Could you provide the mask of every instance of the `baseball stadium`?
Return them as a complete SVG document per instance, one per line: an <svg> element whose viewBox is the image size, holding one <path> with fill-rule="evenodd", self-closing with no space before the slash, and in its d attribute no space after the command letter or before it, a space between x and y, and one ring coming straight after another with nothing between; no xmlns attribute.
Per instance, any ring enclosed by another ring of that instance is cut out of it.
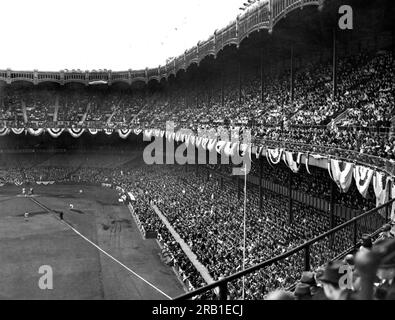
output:
<svg viewBox="0 0 395 320"><path fill-rule="evenodd" d="M263 0L249 0L235 13L232 21L162 65L138 70L68 70L52 71L3 69L0 59L0 300L10 300L315 300L395 300L395 193L394 24L394 2L390 0Z"/></svg>

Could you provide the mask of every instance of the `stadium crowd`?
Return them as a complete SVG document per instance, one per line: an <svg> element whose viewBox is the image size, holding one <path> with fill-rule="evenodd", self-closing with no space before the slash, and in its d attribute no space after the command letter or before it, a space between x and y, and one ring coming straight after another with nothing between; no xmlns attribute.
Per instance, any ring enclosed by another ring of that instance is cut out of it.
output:
<svg viewBox="0 0 395 320"><path fill-rule="evenodd" d="M364 155L375 156L372 164L381 166L383 160L395 161L395 140L391 129L394 112L394 65L392 52L384 50L374 52L362 50L358 53L339 57L337 71L337 96L333 96L331 61L304 61L294 73L294 93L290 94L290 72L287 68L265 73L263 93L258 70L244 72L239 95L238 71L233 68L204 80L186 81L182 86L170 85L153 92L141 90L118 90L99 87L50 89L42 87L4 86L0 92L0 121L13 126L58 126L62 121L74 126L149 128L164 128L166 121L174 121L177 128L188 128L194 130L216 127L252 129L253 142L275 148L280 146L293 151L304 151L345 156L365 160ZM329 230L332 225L329 214L296 201L292 203L293 218L290 222L289 199L266 189L263 194L262 209L259 204L259 193L255 185L248 184L246 190L246 243L244 248L243 240L244 202L239 180L229 175L229 167L223 165L215 168L205 167L196 171L192 166L111 167L67 166L16 165L0 168L0 184L30 184L40 181L105 183L131 192L136 196L131 207L147 231L156 233L164 248L165 261L176 268L191 289L203 286L205 281L153 209L154 205L160 210L215 280L284 253ZM352 299L360 289L357 275L348 291L339 287L339 269L341 265L354 266L354 256L347 256L344 261L326 263L354 244L353 234L344 230L332 238L325 238L311 247L310 272L303 273L304 261L303 253L293 255L246 277L245 299L281 298L298 299ZM313 168L309 176L303 167L300 173L293 176L291 188L330 202L332 182L325 171ZM335 203L359 211L365 211L375 206L375 197L371 186L366 199L360 195L354 184L347 193L335 192ZM379 265L375 294L376 299L394 299L394 261ZM289 170L283 165L274 166L264 165L263 179L286 187L289 183ZM240 279L229 284L229 299L240 299L243 295L243 283ZM369 237L364 236L360 252L374 250L374 245ZM379 238L394 238L393 226L384 228ZM258 165L254 162L251 174L257 176L259 171ZM343 218L335 217L335 225L345 222ZM293 294L288 292L299 279ZM278 288L289 289L282 292L272 292ZM213 292L204 298L214 297Z"/></svg>
<svg viewBox="0 0 395 320"><path fill-rule="evenodd" d="M196 255L198 259L207 269L212 278L216 280L241 270L243 258L243 197L238 197L237 182L229 176L221 182L214 170L206 172L207 168L199 170L197 175L194 168L167 165L136 168L101 168L45 167L23 168L1 171L1 182L16 183L30 183L49 180L60 182L64 181L102 183L113 185L132 192L137 200L132 205L146 231L157 233L167 252L167 262L176 268L181 273L184 282L188 281L189 289L198 288L205 284L201 275L192 264L152 208L154 203ZM317 236L330 229L331 225L328 213L317 210L302 203L293 202L294 220L289 224L288 207L288 198L266 190L263 195L263 208L259 208L258 190L254 185L247 185L247 230L245 267L248 267L283 253ZM269 292L278 288L287 288L296 282L303 267L303 256L295 255L258 273L247 277L246 294L247 299L262 299ZM329 246L329 238L311 248L311 267L318 267L352 245L353 238L350 233L343 232L337 236L333 245ZM305 192L316 192L318 196L321 190L328 190L329 179L321 171L313 169L311 176L301 174L295 175L294 187ZM267 165L264 169L264 179L287 186L289 169L280 165L272 168ZM336 198L339 203L359 209L371 208L373 201L358 202L357 194L346 195L338 193ZM229 286L230 298L235 299L242 297L241 280ZM344 220L336 216L336 225ZM319 196L328 198L328 194L323 193ZM253 166L252 176L258 170ZM222 168L222 174L230 169Z"/></svg>
<svg viewBox="0 0 395 320"><path fill-rule="evenodd" d="M149 93L139 91L85 88L59 90L31 87L4 87L0 95L0 119L25 126L36 121L43 126L62 121L81 126L96 123L95 127L124 127L163 128L166 121L174 121L177 127L186 127L194 130L216 126L250 128L256 143L273 140L296 144L312 144L320 147L343 149L394 160L395 151L394 139L390 133L391 120L394 113L394 70L393 54L389 51L374 52L362 51L339 59L338 68L338 94L335 100L332 95L331 64L324 62L307 62L295 72L294 96L292 101L289 92L289 70L278 71L279 74L267 74L263 96L261 102L260 80L253 71L246 73L243 78L240 104L238 95L237 74L229 70L224 81L224 104L221 100L221 78L215 75L206 81L193 81L180 87L171 87Z"/></svg>

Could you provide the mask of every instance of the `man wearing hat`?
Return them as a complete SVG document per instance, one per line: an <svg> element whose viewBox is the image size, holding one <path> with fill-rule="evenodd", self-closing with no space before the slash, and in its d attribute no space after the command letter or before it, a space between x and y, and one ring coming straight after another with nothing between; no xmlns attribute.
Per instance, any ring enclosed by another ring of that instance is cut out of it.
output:
<svg viewBox="0 0 395 320"><path fill-rule="evenodd" d="M314 273L309 271L304 271L300 280L300 282L309 285L311 294L313 300L327 300L324 292L322 287L319 287L316 281Z"/></svg>
<svg viewBox="0 0 395 320"><path fill-rule="evenodd" d="M381 228L381 232L375 243L376 243L383 240L388 239L394 238L394 234L392 233L393 231L391 230L392 228L390 224L386 224Z"/></svg>
<svg viewBox="0 0 395 320"><path fill-rule="evenodd" d="M309 284L303 283L298 283L296 286L294 293L295 299L298 300L312 300L311 286Z"/></svg>
<svg viewBox="0 0 395 320"><path fill-rule="evenodd" d="M372 240L371 236L367 234L363 234L362 237L361 241L362 243L361 248L360 246L359 251L363 252L364 251L368 251L372 249L373 243L372 245Z"/></svg>
<svg viewBox="0 0 395 320"><path fill-rule="evenodd" d="M377 276L380 281L376 289L375 294L375 298L381 300L395 300L395 253L393 252L386 256L381 262L378 268L377 272ZM382 240L376 244L377 246L381 245L385 245L387 243L394 240Z"/></svg>
<svg viewBox="0 0 395 320"><path fill-rule="evenodd" d="M341 261L334 261L328 263L325 268L323 272L317 279L319 281L323 284L323 288L326 296L329 300L353 300L352 291L344 286L345 285L344 281L346 278L349 282L349 277L345 272L348 270L346 265Z"/></svg>

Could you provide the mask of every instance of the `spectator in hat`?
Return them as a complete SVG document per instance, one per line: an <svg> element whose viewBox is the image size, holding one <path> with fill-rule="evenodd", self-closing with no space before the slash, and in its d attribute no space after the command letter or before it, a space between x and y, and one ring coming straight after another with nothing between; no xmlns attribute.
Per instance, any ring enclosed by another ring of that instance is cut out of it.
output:
<svg viewBox="0 0 395 320"><path fill-rule="evenodd" d="M395 300L395 252L386 257L382 260L377 271L377 276L379 280L379 283L376 290L375 295L376 299L383 300ZM394 241L389 239L380 241L377 245L382 245L388 243L388 241Z"/></svg>
<svg viewBox="0 0 395 320"><path fill-rule="evenodd" d="M367 234L363 234L362 237L361 241L362 243L360 249L359 247L359 251L369 251L371 250L373 245L371 236Z"/></svg>
<svg viewBox="0 0 395 320"><path fill-rule="evenodd" d="M329 300L353 300L351 295L352 291L345 286L344 280L347 279L348 280L347 274L344 273L347 269L345 264L341 261L334 261L327 264L322 275L317 279L323 284L323 288L326 296Z"/></svg>
<svg viewBox="0 0 395 320"><path fill-rule="evenodd" d="M344 263L348 264L346 265L354 266L354 256L352 254L348 254L344 259Z"/></svg>
<svg viewBox="0 0 395 320"><path fill-rule="evenodd" d="M390 224L386 224L381 228L381 232L377 239L375 243L379 242L379 241L387 239L394 238L394 234L392 233L391 226Z"/></svg>
<svg viewBox="0 0 395 320"><path fill-rule="evenodd" d="M296 286L294 293L295 299L298 300L311 300L312 298L311 287L309 284L305 283L298 283Z"/></svg>
<svg viewBox="0 0 395 320"><path fill-rule="evenodd" d="M315 278L315 274L312 272L308 271L304 271L300 280L300 283L303 283L309 285L311 294L313 300L326 300L326 297L322 287L318 286L317 282Z"/></svg>
<svg viewBox="0 0 395 320"><path fill-rule="evenodd" d="M315 286L317 285L316 281L314 277L314 273L309 271L304 271L300 280L301 283L303 283L307 284L311 286Z"/></svg>

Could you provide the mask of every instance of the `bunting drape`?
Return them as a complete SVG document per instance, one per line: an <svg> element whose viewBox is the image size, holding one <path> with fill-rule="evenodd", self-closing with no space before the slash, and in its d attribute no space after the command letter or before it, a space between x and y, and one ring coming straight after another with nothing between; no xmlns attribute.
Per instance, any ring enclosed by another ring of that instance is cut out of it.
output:
<svg viewBox="0 0 395 320"><path fill-rule="evenodd" d="M10 130L9 128L1 128L0 131L0 136L4 136L8 134Z"/></svg>
<svg viewBox="0 0 395 320"><path fill-rule="evenodd" d="M354 168L354 173L353 171L355 182L356 182L356 186L361 195L365 198L366 198L369 186L371 182L374 172L373 170L363 166L357 165Z"/></svg>
<svg viewBox="0 0 395 320"><path fill-rule="evenodd" d="M132 131L131 129L119 129L118 132L119 136L123 139L125 139L129 136Z"/></svg>
<svg viewBox="0 0 395 320"><path fill-rule="evenodd" d="M64 129L62 128L48 128L47 131L52 137L57 138L63 133Z"/></svg>
<svg viewBox="0 0 395 320"><path fill-rule="evenodd" d="M283 152L283 149L275 148L277 149L267 149L267 152L268 158L272 164L278 164L281 160Z"/></svg>
<svg viewBox="0 0 395 320"><path fill-rule="evenodd" d="M84 132L84 129L82 128L69 128L68 131L72 137L77 138L81 136Z"/></svg>
<svg viewBox="0 0 395 320"><path fill-rule="evenodd" d="M374 191L376 198L376 207L377 207L384 204L389 201L389 191L388 193L389 178L384 174L380 172L375 172L374 176L373 177L373 185ZM381 209L383 210L380 210L380 214L384 217L385 217L385 209Z"/></svg>
<svg viewBox="0 0 395 320"><path fill-rule="evenodd" d="M345 162L340 160L332 159L328 159L328 170L329 174L332 179L337 185L342 192L346 193L351 185L352 181L354 164L353 163Z"/></svg>
<svg viewBox="0 0 395 320"><path fill-rule="evenodd" d="M299 171L300 167L301 157L302 153L293 153L288 151L284 151L284 161L287 166L295 173L296 173ZM296 155L296 160L294 160L294 156Z"/></svg>
<svg viewBox="0 0 395 320"><path fill-rule="evenodd" d="M35 129L33 128L28 128L27 131L28 129L28 133L34 136L38 136L42 134L44 131L44 129L42 128Z"/></svg>

